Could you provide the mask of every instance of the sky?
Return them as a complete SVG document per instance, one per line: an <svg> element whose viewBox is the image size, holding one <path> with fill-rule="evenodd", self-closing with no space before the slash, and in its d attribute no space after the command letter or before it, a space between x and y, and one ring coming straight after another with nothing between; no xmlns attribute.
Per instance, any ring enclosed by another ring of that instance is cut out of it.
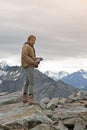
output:
<svg viewBox="0 0 87 130"><path fill-rule="evenodd" d="M47 71L48 70L56 72L60 71L64 71L71 72L81 69L83 69L87 70L87 0L21 0L0 0L0 61L4 60L5 61L10 65L21 65L21 50L24 42L26 42L28 36L32 34L34 34L37 38L35 46L37 56L41 56L44 60L40 64L38 69L43 72Z"/></svg>

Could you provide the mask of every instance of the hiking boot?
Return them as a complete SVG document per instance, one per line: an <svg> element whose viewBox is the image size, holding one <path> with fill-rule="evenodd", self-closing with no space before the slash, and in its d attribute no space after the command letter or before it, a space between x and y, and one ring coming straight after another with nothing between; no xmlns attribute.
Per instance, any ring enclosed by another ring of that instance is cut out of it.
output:
<svg viewBox="0 0 87 130"><path fill-rule="evenodd" d="M29 95L28 98L28 103L31 104L33 103L33 95Z"/></svg>
<svg viewBox="0 0 87 130"><path fill-rule="evenodd" d="M87 101L86 102L85 100L84 105L87 109Z"/></svg>
<svg viewBox="0 0 87 130"><path fill-rule="evenodd" d="M24 103L28 102L28 96L29 95L25 94L23 96L22 102L23 100L23 104Z"/></svg>
<svg viewBox="0 0 87 130"><path fill-rule="evenodd" d="M39 105L39 102L35 101L33 95L29 95L28 97L28 101L29 105Z"/></svg>

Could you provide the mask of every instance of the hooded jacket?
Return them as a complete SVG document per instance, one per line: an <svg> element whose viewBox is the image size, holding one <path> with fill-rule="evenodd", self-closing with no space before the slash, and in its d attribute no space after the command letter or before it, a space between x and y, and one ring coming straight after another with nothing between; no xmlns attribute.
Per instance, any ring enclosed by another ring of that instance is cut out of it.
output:
<svg viewBox="0 0 87 130"><path fill-rule="evenodd" d="M35 67L35 62L36 58L35 51L34 47L28 43L24 43L24 44L22 48L21 59L21 64L23 68L31 67Z"/></svg>

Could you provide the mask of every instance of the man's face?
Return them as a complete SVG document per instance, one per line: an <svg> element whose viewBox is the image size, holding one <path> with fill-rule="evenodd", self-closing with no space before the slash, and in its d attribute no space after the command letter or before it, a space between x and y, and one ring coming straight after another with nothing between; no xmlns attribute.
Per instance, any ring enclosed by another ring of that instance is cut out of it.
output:
<svg viewBox="0 0 87 130"><path fill-rule="evenodd" d="M36 40L36 38L30 38L29 43L32 45L34 45Z"/></svg>

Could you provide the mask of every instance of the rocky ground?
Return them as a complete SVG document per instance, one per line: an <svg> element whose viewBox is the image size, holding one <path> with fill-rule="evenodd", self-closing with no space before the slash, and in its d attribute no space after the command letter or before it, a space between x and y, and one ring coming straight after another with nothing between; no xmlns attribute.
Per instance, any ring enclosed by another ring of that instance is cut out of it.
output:
<svg viewBox="0 0 87 130"><path fill-rule="evenodd" d="M76 93L67 98L58 98L58 97L50 99L48 98L44 98L40 101L38 105L32 104L34 105L29 105L28 103L24 104L21 101L21 92L17 92L9 94L10 93L0 93L0 130L87 130L87 92L80 92L80 91Z"/></svg>

